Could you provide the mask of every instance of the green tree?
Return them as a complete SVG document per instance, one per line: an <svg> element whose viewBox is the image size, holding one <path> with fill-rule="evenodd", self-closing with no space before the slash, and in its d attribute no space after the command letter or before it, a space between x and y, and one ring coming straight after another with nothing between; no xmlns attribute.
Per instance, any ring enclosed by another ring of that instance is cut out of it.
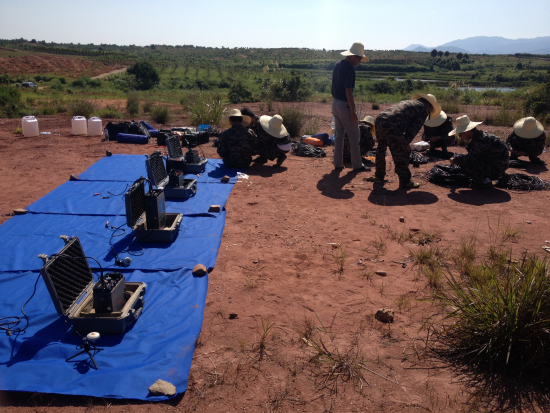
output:
<svg viewBox="0 0 550 413"><path fill-rule="evenodd" d="M456 57L457 60L461 60L463 56L463 53L461 52L459 52Z"/></svg>
<svg viewBox="0 0 550 413"><path fill-rule="evenodd" d="M450 53L449 51L446 51L444 54L445 57L449 57Z"/></svg>
<svg viewBox="0 0 550 413"><path fill-rule="evenodd" d="M160 82L160 77L158 72L152 64L148 62L138 62L131 66L127 69L127 73L134 75L137 88L142 90L146 90L150 89L156 85Z"/></svg>
<svg viewBox="0 0 550 413"><path fill-rule="evenodd" d="M444 53L443 51L438 51L437 53L439 57L442 57Z"/></svg>
<svg viewBox="0 0 550 413"><path fill-rule="evenodd" d="M431 54L431 57L434 58L438 55L438 51L435 49L433 49L430 54Z"/></svg>
<svg viewBox="0 0 550 413"><path fill-rule="evenodd" d="M517 71L518 70L522 70L523 68L523 64L520 62L518 62L516 66Z"/></svg>
<svg viewBox="0 0 550 413"><path fill-rule="evenodd" d="M464 53L463 58L467 60L469 60L469 56L468 53Z"/></svg>

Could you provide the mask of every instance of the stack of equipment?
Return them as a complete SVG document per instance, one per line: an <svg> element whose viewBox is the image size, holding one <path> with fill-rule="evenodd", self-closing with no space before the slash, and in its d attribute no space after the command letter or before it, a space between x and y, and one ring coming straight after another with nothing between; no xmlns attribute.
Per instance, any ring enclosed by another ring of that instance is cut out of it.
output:
<svg viewBox="0 0 550 413"><path fill-rule="evenodd" d="M163 189L167 199L187 199L197 193L197 179L184 179L184 173L180 170L172 168L168 174L166 171L160 151L157 151L146 158L146 165L149 181L158 188ZM167 165L169 160L167 159Z"/></svg>
<svg viewBox="0 0 550 413"><path fill-rule="evenodd" d="M165 243L172 242L177 233L182 220L182 213L166 213L164 191L161 189L153 189L150 181L149 192L145 193L145 180L142 176L132 185L125 195L126 218L128 227L132 228L137 240L143 242Z"/></svg>
<svg viewBox="0 0 550 413"><path fill-rule="evenodd" d="M44 264L40 271L43 277L57 312L64 319L82 336L92 332L97 332L101 334L123 334L132 322L137 321L143 309L146 284L142 282L126 282L123 275L119 273L101 273L100 280L96 282L78 237L60 236L65 242L65 246L56 254L49 256L42 254L38 257L43 259Z"/></svg>
<svg viewBox="0 0 550 413"><path fill-rule="evenodd" d="M185 165L185 173L198 174L204 171L208 160L199 156L198 151L191 149L190 145L187 143L188 150L184 157L183 156L182 148L178 136L174 135L166 139L166 141L170 160L167 160L167 169L170 170L173 168L178 170L173 160L177 160L180 162L184 159ZM186 139L187 135L186 135L181 139Z"/></svg>

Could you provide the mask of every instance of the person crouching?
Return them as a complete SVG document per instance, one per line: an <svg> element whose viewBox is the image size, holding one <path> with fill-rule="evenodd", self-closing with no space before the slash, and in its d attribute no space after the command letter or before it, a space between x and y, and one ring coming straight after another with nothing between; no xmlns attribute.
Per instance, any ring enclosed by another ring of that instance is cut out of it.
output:
<svg viewBox="0 0 550 413"><path fill-rule="evenodd" d="M255 153L255 136L254 132L246 127L251 120L246 116L243 116L238 109L231 109L228 120L230 128L221 133L219 137L219 144L217 152L223 160L226 167L235 168L247 168L252 163L252 157Z"/></svg>
<svg viewBox="0 0 550 413"><path fill-rule="evenodd" d="M453 138L448 135L454 128L452 122L452 118L449 116L442 110L438 117L427 119L424 124L424 131L422 135L423 141L430 143L430 148L427 153L431 155L437 154L436 149L441 148L443 153L448 153L447 147L453 142Z"/></svg>
<svg viewBox="0 0 550 413"><path fill-rule="evenodd" d="M272 117L265 115L261 116L254 126L254 131L256 134L256 149L259 157L253 161L261 163L265 163L269 160L277 160L275 167L280 167L287 157L287 153L291 150L291 140L283 123L283 118L277 114Z"/></svg>
<svg viewBox="0 0 550 413"><path fill-rule="evenodd" d="M507 175L505 172L509 165L509 154L508 149L503 140L492 134L477 129L476 126L483 122L472 122L466 114L456 119L456 129L450 132L449 136L457 135L467 143L466 149L468 153L465 155L456 155L450 160L452 164L460 166L464 172L472 178L472 187L477 188L491 187L494 180L499 180Z"/></svg>
<svg viewBox="0 0 550 413"><path fill-rule="evenodd" d="M375 145L375 130L374 119L370 116L365 116L359 123L360 138L359 145L360 149L360 153L362 157L367 156L367 153L373 149ZM351 162L351 156L349 140L347 132L344 137L343 152L343 158L344 162Z"/></svg>
<svg viewBox="0 0 550 413"><path fill-rule="evenodd" d="M518 156L525 156L529 157L530 162L537 165L543 165L546 163L538 157L543 153L546 140L546 136L542 124L533 117L527 117L519 120L514 124L513 131L507 138L506 143L511 151L510 160L518 160Z"/></svg>

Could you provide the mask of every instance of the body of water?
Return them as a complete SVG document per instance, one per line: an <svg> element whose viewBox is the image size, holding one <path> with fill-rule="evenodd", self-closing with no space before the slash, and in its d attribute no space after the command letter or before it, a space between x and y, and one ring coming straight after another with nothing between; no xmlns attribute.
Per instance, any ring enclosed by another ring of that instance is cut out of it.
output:
<svg viewBox="0 0 550 413"><path fill-rule="evenodd" d="M511 92L516 90L516 88L510 87L493 87L489 86L485 87L474 86L470 87L459 87L460 90L464 90L471 89L482 92L488 90L496 90L500 92ZM425 82L432 83L439 82L439 80L425 79L410 79L412 80ZM396 81L405 81L407 78L402 78L396 77ZM385 80L385 78L373 78L370 80ZM448 87L438 87L441 89L448 89Z"/></svg>

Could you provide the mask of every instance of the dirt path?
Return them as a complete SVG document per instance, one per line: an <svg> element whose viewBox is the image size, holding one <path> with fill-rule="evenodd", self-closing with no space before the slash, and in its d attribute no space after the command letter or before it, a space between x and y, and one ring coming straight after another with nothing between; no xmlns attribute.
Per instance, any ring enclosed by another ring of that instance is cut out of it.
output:
<svg viewBox="0 0 550 413"><path fill-rule="evenodd" d="M123 67L123 68L118 69L105 73L93 77L90 79L98 79L103 78L110 75L121 73L125 71L126 71L127 67Z"/></svg>

